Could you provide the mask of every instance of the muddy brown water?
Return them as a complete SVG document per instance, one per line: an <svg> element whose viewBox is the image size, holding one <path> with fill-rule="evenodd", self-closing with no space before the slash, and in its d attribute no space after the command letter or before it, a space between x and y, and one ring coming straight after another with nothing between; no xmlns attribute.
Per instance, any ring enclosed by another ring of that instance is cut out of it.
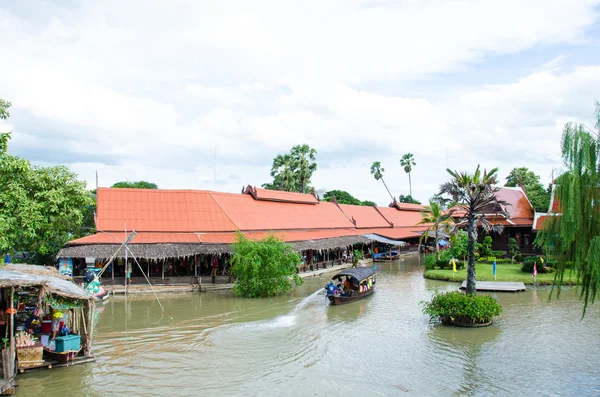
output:
<svg viewBox="0 0 600 397"><path fill-rule="evenodd" d="M547 301L550 288L542 287L515 294L495 293L504 311L491 327L471 329L431 324L422 313L421 302L430 298L436 289L449 290L457 288L457 284L423 279L419 255L388 263L377 263L377 290L371 297L345 306L329 307L321 287L329 280L326 276L311 278L292 296L255 300L235 298L229 292L168 294L159 296L166 311L163 317L153 296L114 298L99 307L96 316L94 352L98 362L79 366L27 373L19 376L18 394L45 397L129 395L156 396L313 396L330 395L351 396L446 395L489 396L550 395L555 396L600 395L600 311L594 306L581 321L581 304L573 288L565 290L560 300Z"/></svg>

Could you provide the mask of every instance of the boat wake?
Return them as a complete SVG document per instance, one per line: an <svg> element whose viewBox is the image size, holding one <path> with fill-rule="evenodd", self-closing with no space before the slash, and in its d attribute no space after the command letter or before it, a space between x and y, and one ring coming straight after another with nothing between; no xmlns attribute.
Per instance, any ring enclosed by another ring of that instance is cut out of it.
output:
<svg viewBox="0 0 600 397"><path fill-rule="evenodd" d="M325 291L321 288L310 295L302 299L288 314L280 316L266 322L246 324L246 327L265 329L269 329L288 328L294 326L298 317L299 312L321 299L324 292Z"/></svg>

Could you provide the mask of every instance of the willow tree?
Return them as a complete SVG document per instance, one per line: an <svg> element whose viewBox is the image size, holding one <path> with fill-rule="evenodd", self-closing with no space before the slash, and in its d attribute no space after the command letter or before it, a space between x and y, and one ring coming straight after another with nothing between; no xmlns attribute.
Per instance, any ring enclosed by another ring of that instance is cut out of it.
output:
<svg viewBox="0 0 600 397"><path fill-rule="evenodd" d="M554 201L559 205L559 216L552 216L547 219L542 230L538 233L536 244L555 256L558 261L554 282L559 298L567 263L573 263L573 270L581 286L580 297L584 301L583 316L589 303L593 304L600 287L600 122L600 103L596 102L595 114L597 131L593 132L582 124L574 123L567 123L564 128L562 139L562 158L567 171L557 178Z"/></svg>
<svg viewBox="0 0 600 397"><path fill-rule="evenodd" d="M452 222L452 211L444 212L436 202L430 201L430 205L425 208L425 211L421 212L422 220L417 224L427 224L428 227L421 237L421 241L428 238L431 231L433 231L435 239L436 258L439 259L438 234L440 228L448 229Z"/></svg>
<svg viewBox="0 0 600 397"><path fill-rule="evenodd" d="M496 194L500 189L493 186L498 183L497 173L499 169L495 168L488 173L484 170L482 174L479 164L473 174L446 169L452 177L451 181L445 183L441 186L440 193L452 196L457 203L456 212L461 212L465 214L456 226L465 226L468 236L468 257L467 286L466 293L475 295L476 289L475 246L477 239L477 230L479 226L486 232L502 232L502 227L489 222L483 214L494 214L507 215L503 207L508 203L498 200Z"/></svg>

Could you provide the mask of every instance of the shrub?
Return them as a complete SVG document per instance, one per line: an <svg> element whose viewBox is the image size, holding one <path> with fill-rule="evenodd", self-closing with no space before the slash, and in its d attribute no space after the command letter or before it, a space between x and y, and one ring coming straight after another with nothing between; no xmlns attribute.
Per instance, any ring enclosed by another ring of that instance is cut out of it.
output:
<svg viewBox="0 0 600 397"><path fill-rule="evenodd" d="M300 262L300 257L293 249L291 245L287 244L273 236L269 236L259 241L248 240L242 233L237 232L237 241L232 245L233 251L232 262L232 272L236 279L233 291L236 295L246 297L257 297L272 296L289 291L293 288L292 281L297 285L301 285L304 280L296 274L296 267Z"/></svg>
<svg viewBox="0 0 600 397"><path fill-rule="evenodd" d="M458 291L448 292L449 293L436 294L431 302L426 303L423 310L424 314L429 315L431 319L436 319L445 322L454 322L464 324L480 324L489 322L496 316L500 315L502 311L500 306L494 298L490 296L479 296L472 294L464 294Z"/></svg>
<svg viewBox="0 0 600 397"><path fill-rule="evenodd" d="M428 270L435 269L436 263L436 258L435 254L426 254L424 260L424 266L426 270Z"/></svg>
<svg viewBox="0 0 600 397"><path fill-rule="evenodd" d="M504 258L506 254L506 252L505 251L497 250L496 251L492 251L492 255L497 258Z"/></svg>
<svg viewBox="0 0 600 397"><path fill-rule="evenodd" d="M527 256L523 261L523 265L520 269L524 272L531 273L533 272L533 266L536 262L536 267L537 273L543 274L544 273L550 273L554 271L554 269L547 267L540 261L540 257L536 256Z"/></svg>

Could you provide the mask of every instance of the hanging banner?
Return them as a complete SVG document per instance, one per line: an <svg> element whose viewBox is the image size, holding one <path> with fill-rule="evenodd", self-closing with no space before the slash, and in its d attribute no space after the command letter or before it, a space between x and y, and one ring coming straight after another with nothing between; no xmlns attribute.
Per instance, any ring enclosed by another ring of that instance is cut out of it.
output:
<svg viewBox="0 0 600 397"><path fill-rule="evenodd" d="M67 276L72 277L73 273L73 263L72 258L60 258L59 261L59 274Z"/></svg>

